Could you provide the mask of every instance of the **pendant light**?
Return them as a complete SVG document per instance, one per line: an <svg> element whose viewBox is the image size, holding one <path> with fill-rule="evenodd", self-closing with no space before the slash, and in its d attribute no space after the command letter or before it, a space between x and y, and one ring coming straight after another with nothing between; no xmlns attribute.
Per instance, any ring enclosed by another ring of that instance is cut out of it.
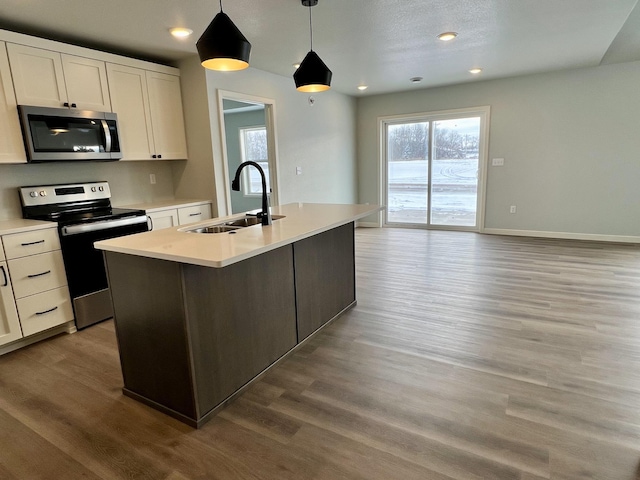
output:
<svg viewBox="0 0 640 480"><path fill-rule="evenodd" d="M329 89L331 84L332 72L313 50L313 38L311 12L311 7L317 5L318 0L301 0L303 6L309 7L309 11L311 48L306 56L293 76L297 90L308 93L313 93L325 91Z"/></svg>
<svg viewBox="0 0 640 480"><path fill-rule="evenodd" d="M250 43L226 14L222 10L222 0L220 0L220 11L214 18L197 42L196 45L202 66L208 69L220 71L235 71L244 69L248 67L251 47Z"/></svg>

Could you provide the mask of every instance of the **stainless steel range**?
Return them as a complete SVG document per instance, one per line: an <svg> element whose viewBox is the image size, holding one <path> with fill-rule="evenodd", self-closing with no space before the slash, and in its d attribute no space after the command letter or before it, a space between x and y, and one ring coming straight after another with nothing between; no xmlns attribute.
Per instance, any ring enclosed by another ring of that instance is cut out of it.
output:
<svg viewBox="0 0 640 480"><path fill-rule="evenodd" d="M148 218L143 210L112 208L110 200L110 190L107 182L90 182L75 184L22 187L19 189L24 218L54 221L58 223L62 253L75 314L77 327L80 329L109 318L113 316L111 300L102 253L93 247L94 242L149 230Z"/></svg>

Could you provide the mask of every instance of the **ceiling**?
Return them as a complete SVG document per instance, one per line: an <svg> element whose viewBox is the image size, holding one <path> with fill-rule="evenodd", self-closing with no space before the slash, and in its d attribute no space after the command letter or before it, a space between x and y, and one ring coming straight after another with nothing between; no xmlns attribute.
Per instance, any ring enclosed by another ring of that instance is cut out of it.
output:
<svg viewBox="0 0 640 480"><path fill-rule="evenodd" d="M564 69L640 60L640 8L637 0L321 0L313 9L314 49L333 72L332 89L351 95L368 95ZM196 53L195 42L219 9L218 1L212 0L1 0L0 5L0 28L38 35L109 51L170 63ZM297 0L225 0L224 9L252 44L251 67L289 77L294 71L293 64L302 60L309 49L309 11ZM172 26L190 27L195 33L185 41L177 41L167 33ZM446 44L435 37L445 31L456 31L459 37ZM468 71L471 67L482 67L482 73L473 77ZM370 86L364 93L355 89L361 83ZM414 84L408 80L413 77L423 77L422 83Z"/></svg>

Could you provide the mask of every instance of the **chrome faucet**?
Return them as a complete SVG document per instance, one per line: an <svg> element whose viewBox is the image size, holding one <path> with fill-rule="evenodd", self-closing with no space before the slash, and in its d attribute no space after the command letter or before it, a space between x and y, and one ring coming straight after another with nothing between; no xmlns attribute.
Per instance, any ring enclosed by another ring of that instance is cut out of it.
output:
<svg viewBox="0 0 640 480"><path fill-rule="evenodd" d="M244 167L251 165L257 168L261 176L262 182L262 212L258 214L258 218L261 218L262 224L264 226L272 225L272 218L269 205L269 201L266 183L266 176L261 166L257 163L253 161L245 161L239 165L236 171L235 176L232 182L232 190L236 191L240 191L240 174Z"/></svg>

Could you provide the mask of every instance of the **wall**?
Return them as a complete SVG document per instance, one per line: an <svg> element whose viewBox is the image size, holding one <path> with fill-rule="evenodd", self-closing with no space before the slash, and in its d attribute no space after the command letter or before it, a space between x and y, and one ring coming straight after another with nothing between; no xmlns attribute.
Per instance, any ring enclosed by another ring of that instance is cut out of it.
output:
<svg viewBox="0 0 640 480"><path fill-rule="evenodd" d="M438 88L360 98L358 102L358 165L360 202L380 203L379 186L378 117L397 114L414 113L487 105L491 107L489 158L505 157L505 167L488 167L485 227L489 232L532 234L586 238L640 237L640 204L637 193L640 189L640 138L638 134L640 62L634 62ZM509 214L509 205L517 205L517 214Z"/></svg>
<svg viewBox="0 0 640 480"><path fill-rule="evenodd" d="M242 157L240 139L240 128L247 127L265 126L265 112L263 108L262 110L236 113L224 113L227 155L229 166L229 177L226 181L231 182L235 172L242 161ZM243 192L230 191L233 213L244 212L255 209L261 208L261 197L257 196L245 196Z"/></svg>
<svg viewBox="0 0 640 480"><path fill-rule="evenodd" d="M0 165L0 220L22 217L21 208L17 188L21 186L42 185L105 180L109 182L112 195L112 204L116 206L154 201L173 198L173 186L171 164L167 161L145 162L79 162L75 163L59 162L40 164ZM149 181L149 173L155 173L157 184L151 185Z"/></svg>
<svg viewBox="0 0 640 480"><path fill-rule="evenodd" d="M177 197L214 197L219 215L225 214L225 180L222 174L222 150L218 110L217 89L268 98L275 101L276 127L280 196L280 203L303 202L353 203L357 200L356 159L356 102L354 98L331 91L315 95L315 106L309 106L308 95L296 91L292 78L284 77L251 68L238 72L213 72L202 68L194 55L180 63L182 85L190 160L183 165L176 165L173 171ZM214 172L215 180L210 183L207 176ZM296 175L296 166L302 167L302 175ZM209 123L205 129L203 122L208 115Z"/></svg>

